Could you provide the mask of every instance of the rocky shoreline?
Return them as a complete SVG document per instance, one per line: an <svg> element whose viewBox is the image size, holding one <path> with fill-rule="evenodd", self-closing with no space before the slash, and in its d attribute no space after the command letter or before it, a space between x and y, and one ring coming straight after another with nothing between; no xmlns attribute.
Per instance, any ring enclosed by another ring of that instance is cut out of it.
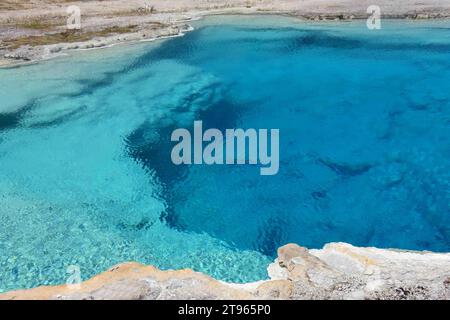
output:
<svg viewBox="0 0 450 320"><path fill-rule="evenodd" d="M229 14L282 14L313 21L365 19L368 17L367 8L374 3L370 0L357 1L351 0L306 0L302 1L282 0L278 1L272 0L229 0L225 1L207 0L179 0L167 2L162 0L100 1L96 0L71 2L56 0L26 2L21 0L17 0L15 5L0 7L0 67L31 63L56 57L75 50L101 48L122 43L151 40L182 35L193 28L186 23L208 15ZM440 0L427 0L419 1L401 0L393 2L388 0L380 0L376 3L382 9L382 18L409 19L437 19L450 17L450 3ZM73 5L80 6L82 17L82 28L78 31L66 31L67 7Z"/></svg>
<svg viewBox="0 0 450 320"><path fill-rule="evenodd" d="M0 295L0 300L112 300L116 299L125 300L209 299L265 299L320 300L325 299L350 300L450 300L450 253L438 253L355 247L345 243L331 243L318 250L313 249L309 250L294 244L285 245L278 250L278 257L268 268L269 279L247 284L232 284L216 280L206 275L188 269L175 271L162 271L154 267L131 262L118 265L84 282L78 287L71 285L40 287L33 289L8 292Z"/></svg>
<svg viewBox="0 0 450 320"><path fill-rule="evenodd" d="M69 51L105 48L118 44L141 41L151 41L171 37L182 36L186 32L191 31L193 28L186 24L178 25L167 25L152 29L144 28L134 32L120 34L116 34L103 37L99 37L86 41L66 43L60 43L48 45L37 46L25 45L10 51L8 50L3 56L4 61L3 66L9 66L30 63L34 63L39 61L46 60L68 53ZM0 66L2 66L1 61Z"/></svg>

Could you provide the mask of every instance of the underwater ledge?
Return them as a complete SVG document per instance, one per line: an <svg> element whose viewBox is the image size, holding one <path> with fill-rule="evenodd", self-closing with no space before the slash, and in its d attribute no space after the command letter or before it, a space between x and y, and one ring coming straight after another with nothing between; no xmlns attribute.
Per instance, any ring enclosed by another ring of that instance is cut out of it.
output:
<svg viewBox="0 0 450 320"><path fill-rule="evenodd" d="M209 276L189 269L163 271L151 266L147 266L134 262L122 263L84 282L77 287L65 285L55 286L44 286L32 289L12 291L0 295L0 300L169 300L173 299L216 300L288 299L297 300L309 299L314 300L330 299L339 300L429 300L450 300L450 253L440 253L385 249L356 247L346 243L328 243L321 249L308 249L295 244L288 244L278 249L278 258L266 268L270 279L244 284L234 284L216 280Z"/></svg>

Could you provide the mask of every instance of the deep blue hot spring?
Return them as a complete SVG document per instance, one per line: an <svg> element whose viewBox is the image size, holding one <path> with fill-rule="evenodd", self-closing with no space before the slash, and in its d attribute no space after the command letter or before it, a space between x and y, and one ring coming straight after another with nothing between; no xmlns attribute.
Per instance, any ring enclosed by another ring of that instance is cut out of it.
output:
<svg viewBox="0 0 450 320"><path fill-rule="evenodd" d="M291 241L313 249L334 241L348 242L354 245L440 251L450 251L450 22L383 22L383 30L369 31L363 22L310 24L289 18L265 17L215 17L197 23L196 30L178 38L80 53L34 65L0 70L0 290L5 290L65 282L68 265L78 265L85 279L120 262L133 260L167 269L189 267L224 280L239 282L266 278L266 266L275 256L278 247ZM205 128L280 128L280 170L276 176L261 176L257 165L176 166L170 161L172 131L177 128L192 128L194 120L202 120Z"/></svg>

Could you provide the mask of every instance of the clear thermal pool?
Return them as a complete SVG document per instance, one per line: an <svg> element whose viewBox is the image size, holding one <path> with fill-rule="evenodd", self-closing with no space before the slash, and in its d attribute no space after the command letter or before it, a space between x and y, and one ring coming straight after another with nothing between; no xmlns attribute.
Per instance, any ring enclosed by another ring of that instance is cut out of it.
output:
<svg viewBox="0 0 450 320"><path fill-rule="evenodd" d="M68 265L78 265L85 279L120 262L133 260L167 269L189 267L224 280L239 282L265 278L267 264L272 261L278 247L290 241L315 249L330 241L345 241L355 245L441 251L450 251L450 22L384 22L381 31L367 31L365 22L310 24L289 18L264 17L215 17L197 23L196 30L183 37L156 42L86 52L30 66L0 70L0 291L65 282ZM192 128L193 120L202 120L205 128L280 128L280 170L277 176L259 176L259 166L174 166L170 160L172 130L179 127Z"/></svg>

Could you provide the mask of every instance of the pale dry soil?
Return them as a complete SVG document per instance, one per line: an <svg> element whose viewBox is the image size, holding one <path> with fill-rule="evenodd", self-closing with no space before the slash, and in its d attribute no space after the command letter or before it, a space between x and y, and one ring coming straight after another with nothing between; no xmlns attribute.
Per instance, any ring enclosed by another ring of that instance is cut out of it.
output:
<svg viewBox="0 0 450 320"><path fill-rule="evenodd" d="M416 19L443 18L450 16L450 0L320 0L170 0L109 0L101 1L97 0L77 1L55 0L5 0L0 2L0 66L28 62L32 62L57 56L69 50L102 47L123 42L157 39L163 37L179 35L190 29L188 21L212 14L285 14L311 20L341 20L362 19L368 17L367 8L374 4L380 6L383 17ZM78 6L81 11L81 30L67 30L68 6Z"/></svg>

